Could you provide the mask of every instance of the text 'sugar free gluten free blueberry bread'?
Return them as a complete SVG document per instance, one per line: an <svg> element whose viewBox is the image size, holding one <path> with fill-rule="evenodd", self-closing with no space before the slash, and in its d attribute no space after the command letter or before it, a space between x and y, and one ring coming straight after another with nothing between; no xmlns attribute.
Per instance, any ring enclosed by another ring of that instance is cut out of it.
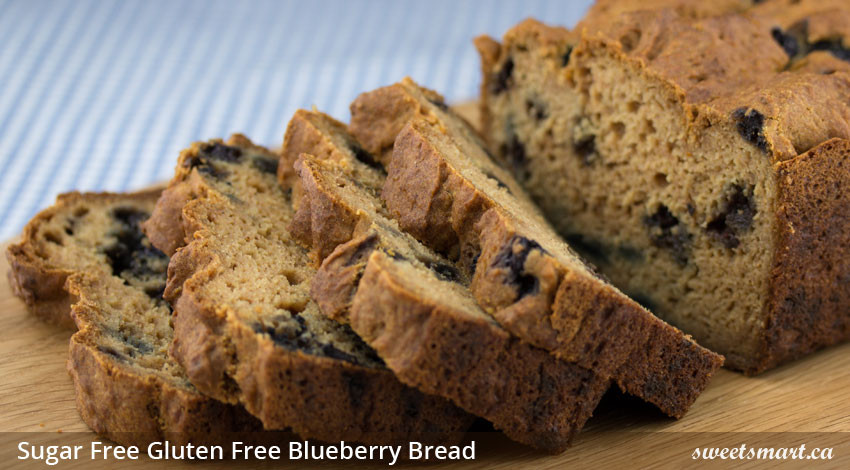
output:
<svg viewBox="0 0 850 470"><path fill-rule="evenodd" d="M229 403L241 403L269 429L290 428L304 438L382 443L412 440L441 441L457 439L473 418L443 399L427 395L401 384L367 345L350 328L320 315L308 292L315 271L306 253L286 231L293 215L289 193L276 183L278 156L238 135L225 142L216 140L191 146L180 155L175 176L144 227L155 245L174 251L164 297L174 304L175 337L171 352L185 368L192 383L205 393ZM175 231L169 225L176 217L182 221Z"/></svg>
<svg viewBox="0 0 850 470"><path fill-rule="evenodd" d="M501 44L484 36L476 41L483 63L482 109L484 133L504 164L510 167L559 232L598 266L614 283L708 347L725 355L728 366L754 374L850 336L850 262L845 249L850 241L850 193L848 189L848 142L850 127L850 9L845 1L700 2L679 0L654 2L608 1L596 6L574 32L528 20L508 31Z"/></svg>

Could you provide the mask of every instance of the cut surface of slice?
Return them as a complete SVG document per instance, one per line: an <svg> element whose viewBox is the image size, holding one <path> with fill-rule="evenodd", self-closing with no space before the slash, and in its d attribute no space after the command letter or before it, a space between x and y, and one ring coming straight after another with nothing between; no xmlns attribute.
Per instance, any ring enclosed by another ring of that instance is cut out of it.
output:
<svg viewBox="0 0 850 470"><path fill-rule="evenodd" d="M141 231L140 223L150 215L160 190L133 194L73 193L61 195L55 205L39 213L26 227L23 241L10 247L8 253L13 277L28 294L23 296L35 312L44 312L38 304L45 301L53 310L50 316L72 318L78 330L71 338L68 370L74 383L77 407L82 419L94 431L124 445L141 445L166 439L179 443L224 443L244 432L262 430L260 423L240 407L225 404L203 395L188 381L185 371L166 353L173 335L170 307L161 297L166 281L167 256L152 246Z"/></svg>
<svg viewBox="0 0 850 470"><path fill-rule="evenodd" d="M416 439L441 442L458 438L473 418L442 398L425 395L400 383L377 356L351 329L320 314L308 291L315 271L305 250L292 239L286 228L292 220L291 196L276 182L278 155L252 144L247 138L236 134L229 140L195 144L180 155L176 175L163 194L146 229L156 243L166 248L179 247L172 257L165 296L175 304L173 355L186 367L190 380L202 391L229 403L241 403L269 429L290 428L304 438L384 443ZM174 213L182 218L177 230L160 230Z"/></svg>
<svg viewBox="0 0 850 470"><path fill-rule="evenodd" d="M846 46L850 31L850 9L845 1L763 1L745 10L731 2L712 2L699 9L696 2L661 2L636 12L634 2L608 1L575 29L584 35L526 20L508 32L500 43L486 37L476 40L483 63L482 108L484 130L499 159L510 167L559 232L592 261L613 283L704 345L725 355L727 366L753 374L850 337L850 317L844 307L850 288L833 280L850 276L850 266L835 234L848 231L850 217L834 215L847 208L845 176L839 172L843 144L827 143L832 138L850 139L850 55ZM795 264L807 269L790 273L785 242L811 239L837 247L829 253L797 251ZM779 170L798 166L827 179L813 192ZM811 216L791 222L783 217L806 207Z"/></svg>

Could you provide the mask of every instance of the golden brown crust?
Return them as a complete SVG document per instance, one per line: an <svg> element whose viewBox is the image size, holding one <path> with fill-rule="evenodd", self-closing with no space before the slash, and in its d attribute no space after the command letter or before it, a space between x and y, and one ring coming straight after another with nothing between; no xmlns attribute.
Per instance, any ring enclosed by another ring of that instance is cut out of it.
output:
<svg viewBox="0 0 850 470"><path fill-rule="evenodd" d="M360 95L350 106L352 118L350 128L352 133L368 152L379 156L382 164L388 165L392 154L393 138L407 122L415 118L435 120L431 105L426 105L410 95L406 88L409 78L405 78L402 82L382 88ZM445 106L443 97L434 91L426 90L426 97L432 104Z"/></svg>
<svg viewBox="0 0 850 470"><path fill-rule="evenodd" d="M469 267L474 273L471 289L477 300L514 334L567 360L614 378L623 389L655 404L672 417L681 417L705 387L716 369L722 364L722 357L699 346L676 329L664 323L608 284L564 264L541 248L527 228L518 227L510 214L448 163L435 142L441 132L430 124L414 120L396 138L393 158L383 195L388 207L399 219L400 226L431 245L431 235L447 229L430 226L429 220L443 220L466 246L458 251L481 253L470 255ZM629 367L622 367L630 356L651 345L660 356ZM423 180L412 176L423 174L433 175L422 190ZM449 204L433 202L435 195L444 195Z"/></svg>
<svg viewBox="0 0 850 470"><path fill-rule="evenodd" d="M279 346L267 335L260 334L234 314L229 307L218 302L216 293L205 288L206 282L217 275L222 262L213 225L200 208L208 207L210 214L225 208L215 201L225 198L190 167L183 163L199 152L200 144L196 145L181 154L177 172L170 185L178 193L184 193L179 187L196 183L205 187L204 191L191 191L206 196L193 199L180 209L185 233L181 239L164 240L166 246L188 244L178 249L169 267L169 278L165 296L175 304L175 337L171 352L185 368L190 379L200 390L224 401L241 403L269 429L291 428L304 438L382 443L416 439L435 441L458 439L472 418L443 399L426 395L402 385L387 369L361 366L344 360L333 359ZM173 205L186 203L181 198L161 198L151 219L157 219L178 211ZM226 144L241 147L246 142L232 138ZM147 231L159 226L159 222L146 224Z"/></svg>
<svg viewBox="0 0 850 470"><path fill-rule="evenodd" d="M696 2L675 0L643 3L612 0L598 3L577 29L585 34L579 39L570 39L566 30L527 20L505 34L503 45L491 40L479 40L484 80L481 89L484 134L497 135L504 117L493 116L491 88L501 66L515 50L532 50L546 60L531 64L560 89L576 86L574 80L590 62L582 59L599 57L624 64L634 78L661 90L673 107L683 110L686 139L698 142L711 130L728 129L729 144L733 149L742 138L760 149L775 167L769 180L776 180L777 198L762 216L775 219L775 253L766 265L773 265L756 323L751 354L727 351L727 366L755 374L847 337L845 323L835 306L846 294L835 280L844 277L839 248L843 242L839 234L844 230L841 197L836 198L844 169L837 160L843 144L820 144L830 138L850 138L850 63L846 61L850 34L850 12L845 1L774 0L761 2L744 12L733 2ZM549 63L551 51L559 48L573 51L570 66ZM751 123L736 121L741 109L758 118ZM570 158L558 149L549 150L555 158ZM800 185L800 181L818 182L815 189ZM837 240L820 246L821 239ZM690 142L675 142L686 147Z"/></svg>
<svg viewBox="0 0 850 470"><path fill-rule="evenodd" d="M776 176L780 187L777 208L777 247L771 281L761 360L745 372L754 374L809 353L826 346L850 339L850 317L847 313L847 306L850 301L850 261L840 248L850 246L850 199L845 182L850 174L850 140L832 139L793 159L777 165Z"/></svg>
<svg viewBox="0 0 850 470"><path fill-rule="evenodd" d="M692 125L699 127L725 120L733 120L732 113L739 108L758 110L765 118L763 137L774 161L788 160L831 137L850 137L850 106L834 104L847 102L850 93L850 64L833 56L821 55L816 50L805 57L789 57L772 34L772 27L794 20L806 19L815 7L811 5L797 16L779 18L759 14L707 16L694 20L685 19L671 9L631 11L611 18L584 31L585 35L577 42L564 28L550 27L533 20L524 21L506 33L504 50L498 55L491 43L484 52L482 64L485 68L482 98L485 103L484 122L488 122L487 92L495 65L494 58L506 59L508 44L527 43L542 51L559 50L575 45L574 54L595 54L604 48L618 60L628 62L638 71L658 78L661 86L672 87L681 102L694 106L689 114L703 117ZM554 74L568 76L573 70L560 70L560 63ZM711 60L705 60L706 51L711 51ZM485 136L491 131L484 127Z"/></svg>
<svg viewBox="0 0 850 470"><path fill-rule="evenodd" d="M107 193L85 193L73 192L59 195L56 199L56 203L35 215L24 228L21 240L10 245L6 250L6 258L9 262L9 270L6 274L13 293L26 303L28 311L47 322L67 328L74 328L74 323L70 315L72 305L76 302L76 298L69 294L65 287L65 280L75 271L52 265L41 247L49 241L40 238L39 229L57 214L67 210L71 206L82 200L91 199L104 201L120 199L130 201L145 201L161 191L159 188L127 195Z"/></svg>
<svg viewBox="0 0 850 470"><path fill-rule="evenodd" d="M325 315L348 323L372 345L402 381L421 390L450 398L458 405L489 420L515 440L554 452L562 451L588 418L608 384L608 378L560 360L511 336L480 309L464 286L468 282L451 262L424 247L411 237L399 231L395 222L387 218L377 190L384 178L379 174L374 186L364 185L355 173L365 166L353 160L333 161L302 153L294 165L303 191L295 220L301 220L302 242L320 255L321 267L313 279L311 293ZM380 271L380 276L370 278L369 269ZM348 135L343 129L329 132Z"/></svg>
<svg viewBox="0 0 850 470"><path fill-rule="evenodd" d="M262 425L241 407L225 404L185 387L178 387L154 375L141 375L135 370L126 366L98 346L97 338L101 333L85 319L92 315L89 310L96 307L87 299L86 290L91 288L88 280L79 274L69 278L69 289L81 298L72 312L80 329L71 339L67 368L75 387L77 407L82 419L95 432L124 445L145 445L151 442L167 440L177 443L228 443L235 437L262 430Z"/></svg>
<svg viewBox="0 0 850 470"><path fill-rule="evenodd" d="M327 126L338 132L347 134L344 124L326 115L312 111L298 109L288 123L281 152L281 158L278 170L278 180L286 187L293 187L298 179L294 169L294 164L301 153L309 153L320 159L326 159L336 161L344 161L348 156L342 152L337 145L328 139L321 126Z"/></svg>
<svg viewBox="0 0 850 470"><path fill-rule="evenodd" d="M84 260L74 260L82 265L70 266L68 259L51 256L41 245L51 241L42 239L41 226L84 209L86 213L107 212L117 208L136 208L145 212L150 210L160 193L161 188L132 194L90 193L70 193L59 196L56 204L36 215L26 228L21 242L11 246L7 256L13 261L9 276L20 284L16 293L27 301L28 307L36 313L50 312L49 320L79 329L71 338L67 369L74 384L77 408L84 422L95 432L124 445L142 445L166 439L176 443L224 443L240 433L261 430L261 425L240 407L229 406L202 395L188 385L178 384L154 372L137 367L118 352L109 348L104 338L108 334L104 318L111 318L102 299L102 294L116 289L109 281L112 276L109 266L86 265ZM105 242L109 233L99 233ZM122 285L120 289L134 290Z"/></svg>
<svg viewBox="0 0 850 470"><path fill-rule="evenodd" d="M77 301L65 288L66 278L75 271L53 264L42 247L50 241L41 238L40 227L78 202L90 199L104 203L116 200L125 200L132 203L147 200L161 192L160 188L131 194L89 193L70 192L58 196L55 204L35 215L25 227L20 240L7 248L6 256L10 266L7 277L14 294L25 302L29 311L43 320L67 328L74 328L74 323L70 316L71 306Z"/></svg>
<svg viewBox="0 0 850 470"><path fill-rule="evenodd" d="M323 182L316 178L316 174L305 169L303 161L299 159L295 162L294 169L299 178L298 182L302 196L295 215L289 229L293 237L306 246L311 248L311 256L316 262L317 267L333 250L336 246L351 239L357 229L358 224L363 218L360 214L336 200L333 195L322 189Z"/></svg>
<svg viewBox="0 0 850 470"><path fill-rule="evenodd" d="M316 277L324 277L328 282L316 285L331 286L330 293L315 288L317 298L343 291L353 299L349 307L337 311L366 342L373 346L400 380L427 392L447 397L463 408L487 419L514 440L555 453L562 452L591 415L608 386L608 380L580 367L556 359L543 350L535 348L511 336L486 316L474 317L461 311L459 306L426 298L415 284L417 279L406 279L393 264L398 262L378 248L371 238L379 235L367 234L338 247L325 262ZM358 276L334 276L340 271L357 270Z"/></svg>

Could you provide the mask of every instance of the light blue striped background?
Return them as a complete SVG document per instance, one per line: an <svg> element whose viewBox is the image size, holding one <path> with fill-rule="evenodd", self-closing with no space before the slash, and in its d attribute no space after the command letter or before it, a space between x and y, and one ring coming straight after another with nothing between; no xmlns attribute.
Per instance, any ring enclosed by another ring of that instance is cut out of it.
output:
<svg viewBox="0 0 850 470"><path fill-rule="evenodd" d="M255 1L147 0L0 0L0 241L14 235L40 209L52 203L57 193L73 189L122 191L139 188L170 177L178 151L195 140L243 132L259 143L279 146L287 120L297 108L314 106L348 121L348 103L360 92L391 83L407 75L456 101L475 97L479 83L479 62L470 39L480 33L498 36L518 21L531 15L553 24L573 25L591 1L549 0L432 0L428 1L384 0Z"/></svg>

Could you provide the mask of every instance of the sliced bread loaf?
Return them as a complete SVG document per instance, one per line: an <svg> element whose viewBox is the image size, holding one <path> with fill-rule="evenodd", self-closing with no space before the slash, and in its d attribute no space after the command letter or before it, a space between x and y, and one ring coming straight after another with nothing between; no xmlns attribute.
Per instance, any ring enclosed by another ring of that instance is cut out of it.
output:
<svg viewBox="0 0 850 470"><path fill-rule="evenodd" d="M634 2L606 2L608 14L600 10L576 27L584 36L529 20L508 31L501 43L488 38L477 39L484 71L482 98L484 130L502 160L510 166L559 232L590 258L617 285L707 347L725 354L728 366L755 374L824 346L850 338L850 317L845 306L850 298L850 268L844 248L850 224L844 142L824 142L832 138L850 138L850 19L847 2L821 1L762 1L741 15L739 7L695 10L682 7L633 9Z"/></svg>
<svg viewBox="0 0 850 470"><path fill-rule="evenodd" d="M145 227L154 242L166 250L179 247L172 257L165 295L174 305L175 336L171 351L198 389L227 403L241 403L269 429L290 428L304 438L382 443L410 440L443 441L458 438L473 418L443 399L423 394L400 383L372 350L351 329L321 315L308 292L315 272L306 253L286 231L293 215L289 193L276 183L278 156L238 135L225 142L217 140L195 144L180 155L175 175ZM178 229L163 229L175 213L182 219Z"/></svg>
<svg viewBox="0 0 850 470"><path fill-rule="evenodd" d="M396 222L386 216L376 187L361 183L360 174L376 172L368 181L382 180L382 173L353 158L320 159L303 152L293 168L300 178L302 196L291 230L315 252L329 249L327 233L339 234L337 245L324 260L313 281L312 292L323 313L346 322L372 346L401 381L429 393L447 397L466 410L483 417L517 441L552 452L563 451L590 416L608 385L608 378L559 359L512 336L479 307L467 288L469 280L453 263L420 244L413 237L399 230ZM315 142L348 142L352 137L339 125L316 127ZM289 125L301 127L299 120L334 122L330 117L317 113L299 113Z"/></svg>
<svg viewBox="0 0 850 470"><path fill-rule="evenodd" d="M429 116L408 122L396 138L388 177L382 193L388 209L398 219L400 227L437 250L459 258L460 265L473 277L471 289L478 302L510 332L565 359L615 379L622 389L655 404L670 416L681 417L708 383L723 359L698 345L680 331L664 323L604 280L558 237L511 175L492 160L478 138L470 137L469 126L460 126L450 110L436 108ZM362 122L393 120L381 111L395 106L383 103L388 94L380 90L360 95L351 111ZM367 131L373 133L387 126L376 124Z"/></svg>
<svg viewBox="0 0 850 470"><path fill-rule="evenodd" d="M59 323L65 323L65 317L72 318L79 330L71 337L68 368L75 387L77 407L82 418L93 431L124 445L141 445L166 439L176 443L221 443L233 438L238 432L262 430L260 423L240 407L225 404L203 395L188 381L184 369L166 354L174 332L170 324L171 309L161 296L165 286L168 257L150 245L139 225L151 213L160 190L134 194L71 193L60 196L55 205L39 213L26 227L23 240L8 249L12 278L16 283L15 292L25 300L34 312L48 312Z"/></svg>

